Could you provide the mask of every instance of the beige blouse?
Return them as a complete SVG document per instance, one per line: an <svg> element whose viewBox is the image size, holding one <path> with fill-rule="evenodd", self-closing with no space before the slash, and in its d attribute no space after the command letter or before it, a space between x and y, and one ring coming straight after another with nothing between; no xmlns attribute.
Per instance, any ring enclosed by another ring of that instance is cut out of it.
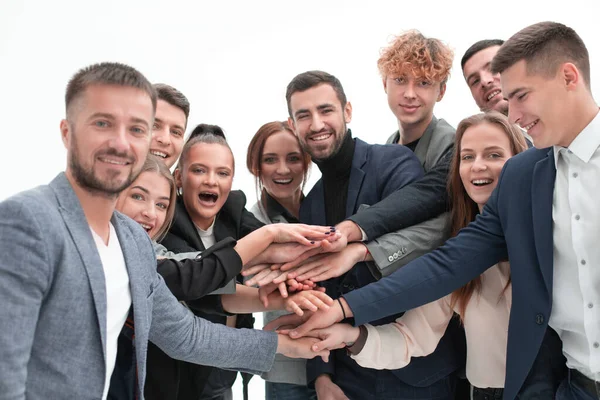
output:
<svg viewBox="0 0 600 400"><path fill-rule="evenodd" d="M466 376L473 386L481 388L504 388L506 360L507 337L511 300L511 286L505 290L510 274L509 262L500 262L482 274L482 288L480 294L474 293L467 305L463 320L467 344ZM352 356L361 366L378 369L397 369L406 366L412 357L420 357L429 355L434 351L443 335L454 312L458 313L459 304L455 305L454 310L450 306L450 295L443 298L407 312L393 323L379 326L366 325L369 334L361 352Z"/></svg>

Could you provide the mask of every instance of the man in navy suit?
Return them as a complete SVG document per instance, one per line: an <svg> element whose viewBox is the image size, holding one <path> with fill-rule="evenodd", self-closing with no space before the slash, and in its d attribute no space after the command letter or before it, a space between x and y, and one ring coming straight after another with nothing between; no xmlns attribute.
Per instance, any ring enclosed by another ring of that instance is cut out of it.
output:
<svg viewBox="0 0 600 400"><path fill-rule="evenodd" d="M300 216L301 222L319 225L334 225L355 214L361 204L371 205L422 176L423 171L417 157L406 146L388 145L370 145L357 138L353 139L351 131L345 125L351 121L352 109L337 78L323 71L309 71L296 76L288 86L286 94L291 124L304 150L310 154L322 173L322 177L302 202ZM389 399L453 399L454 371L462 366L464 355L454 344L455 338L452 333L445 335L435 353L416 362L409 367L394 371L378 371L361 367L342 351L333 352L329 363L307 363L307 381L316 388L319 399L361 399L366 400ZM329 295L337 297L376 280L363 262L368 255L364 244L357 242L348 245L348 251L338 253L342 257L350 256L356 266L338 278L329 279L324 284ZM375 323L388 323L398 316L394 316Z"/></svg>
<svg viewBox="0 0 600 400"><path fill-rule="evenodd" d="M513 299L508 335L507 366L504 399L515 399L541 349L547 326L552 327L562 339L569 374L558 388L557 399L600 399L600 249L597 239L600 228L600 209L597 204L600 175L600 119L597 105L591 93L589 56L584 43L574 30L559 23L542 22L523 29L508 40L499 50L492 64L492 73L501 73L502 91L509 104L509 118L529 132L536 147L514 157L506 163L494 193L477 219L440 249L418 259L386 278L347 294L327 312L312 315L307 323L290 333L293 337L303 335L310 329L327 326L345 316L353 316L357 325L436 300L465 284L502 259L510 259L512 273Z"/></svg>

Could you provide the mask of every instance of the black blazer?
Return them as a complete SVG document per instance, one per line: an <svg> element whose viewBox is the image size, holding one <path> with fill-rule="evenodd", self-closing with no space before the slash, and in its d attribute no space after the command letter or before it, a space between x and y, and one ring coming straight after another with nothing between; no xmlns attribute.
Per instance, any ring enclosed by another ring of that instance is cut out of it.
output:
<svg viewBox="0 0 600 400"><path fill-rule="evenodd" d="M146 386L144 392L148 400L161 399L196 400L202 398L202 393L218 394L233 385L237 372L222 370L212 367L199 365L171 359L158 348L150 343L148 349L148 356ZM214 229L215 240L218 242L230 238L237 240L264 225L245 209L246 197L242 191L232 191L216 218ZM178 253L206 250L185 207L182 197L178 197L174 219L171 228L161 243L169 250ZM226 324L226 314L222 308L219 295L212 295L185 302L194 314L216 323ZM251 314L237 315L236 328L253 328L253 318ZM238 282L243 277L238 275Z"/></svg>

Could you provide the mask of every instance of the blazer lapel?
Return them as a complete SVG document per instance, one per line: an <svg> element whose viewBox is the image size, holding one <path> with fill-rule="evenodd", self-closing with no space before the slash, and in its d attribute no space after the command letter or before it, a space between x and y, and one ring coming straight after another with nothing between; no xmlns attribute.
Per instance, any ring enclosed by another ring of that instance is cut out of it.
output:
<svg viewBox="0 0 600 400"><path fill-rule="evenodd" d="M534 168L532 184L532 207L534 238L537 255L544 280L549 293L552 293L553 261L553 231L552 214L553 196L556 172L552 148L547 157L537 162Z"/></svg>
<svg viewBox="0 0 600 400"><path fill-rule="evenodd" d="M433 133L437 125L438 119L433 115L432 120L419 140L416 147L414 152L423 167L425 166L427 152L429 148L429 145L431 141Z"/></svg>
<svg viewBox="0 0 600 400"><path fill-rule="evenodd" d="M362 168L366 162L367 145L359 139L355 139L355 149L352 164L352 168L350 173L346 207L346 217L352 216L355 212L355 209L362 184L365 177L365 173Z"/></svg>
<svg viewBox="0 0 600 400"><path fill-rule="evenodd" d="M53 189L57 198L59 206L59 210L65 222L67 228L80 256L88 278L98 320L98 325L102 342L103 351L106 352L106 322L107 318L106 311L106 287L104 271L100 257L89 226L80 203L65 175L63 173L54 179L50 185Z"/></svg>

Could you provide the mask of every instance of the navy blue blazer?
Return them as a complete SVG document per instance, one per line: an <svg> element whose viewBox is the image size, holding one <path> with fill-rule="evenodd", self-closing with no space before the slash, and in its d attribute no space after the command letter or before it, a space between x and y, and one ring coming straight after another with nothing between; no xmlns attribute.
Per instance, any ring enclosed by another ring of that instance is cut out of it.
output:
<svg viewBox="0 0 600 400"><path fill-rule="evenodd" d="M346 217L355 214L361 204L373 205L400 188L423 177L423 170L415 154L404 146L394 145L371 145L355 138L355 148L349 182L346 210ZM454 339L446 337L432 356L422 358L405 368L393 371L402 381L410 385L423 387L428 386L448 375L464 364L464 350L454 345ZM354 289L367 285L375 280L366 265L358 265L341 277L328 280L323 285L331 297L336 298ZM308 224L325 225L326 221L323 182L319 180L303 201L300 210L300 221ZM345 349L332 352L329 363L324 363L320 358L307 361L307 380L311 386L318 376L325 373L333 376L335 381L335 364L343 362L347 368L358 370L362 368L346 354ZM398 316L394 316L375 323L375 324L392 322Z"/></svg>
<svg viewBox="0 0 600 400"><path fill-rule="evenodd" d="M556 172L552 149L540 149L532 148L512 158L505 164L497 186L480 215L472 223L439 249L415 260L386 278L344 296L353 311L356 324L362 324L384 316L417 307L443 297L481 274L502 259L510 259L512 279L512 306L509 325L505 388L504 399L514 399L533 366L545 336L552 306L553 250L552 225L552 207L554 184ZM562 360L562 353L551 358L552 362Z"/></svg>

